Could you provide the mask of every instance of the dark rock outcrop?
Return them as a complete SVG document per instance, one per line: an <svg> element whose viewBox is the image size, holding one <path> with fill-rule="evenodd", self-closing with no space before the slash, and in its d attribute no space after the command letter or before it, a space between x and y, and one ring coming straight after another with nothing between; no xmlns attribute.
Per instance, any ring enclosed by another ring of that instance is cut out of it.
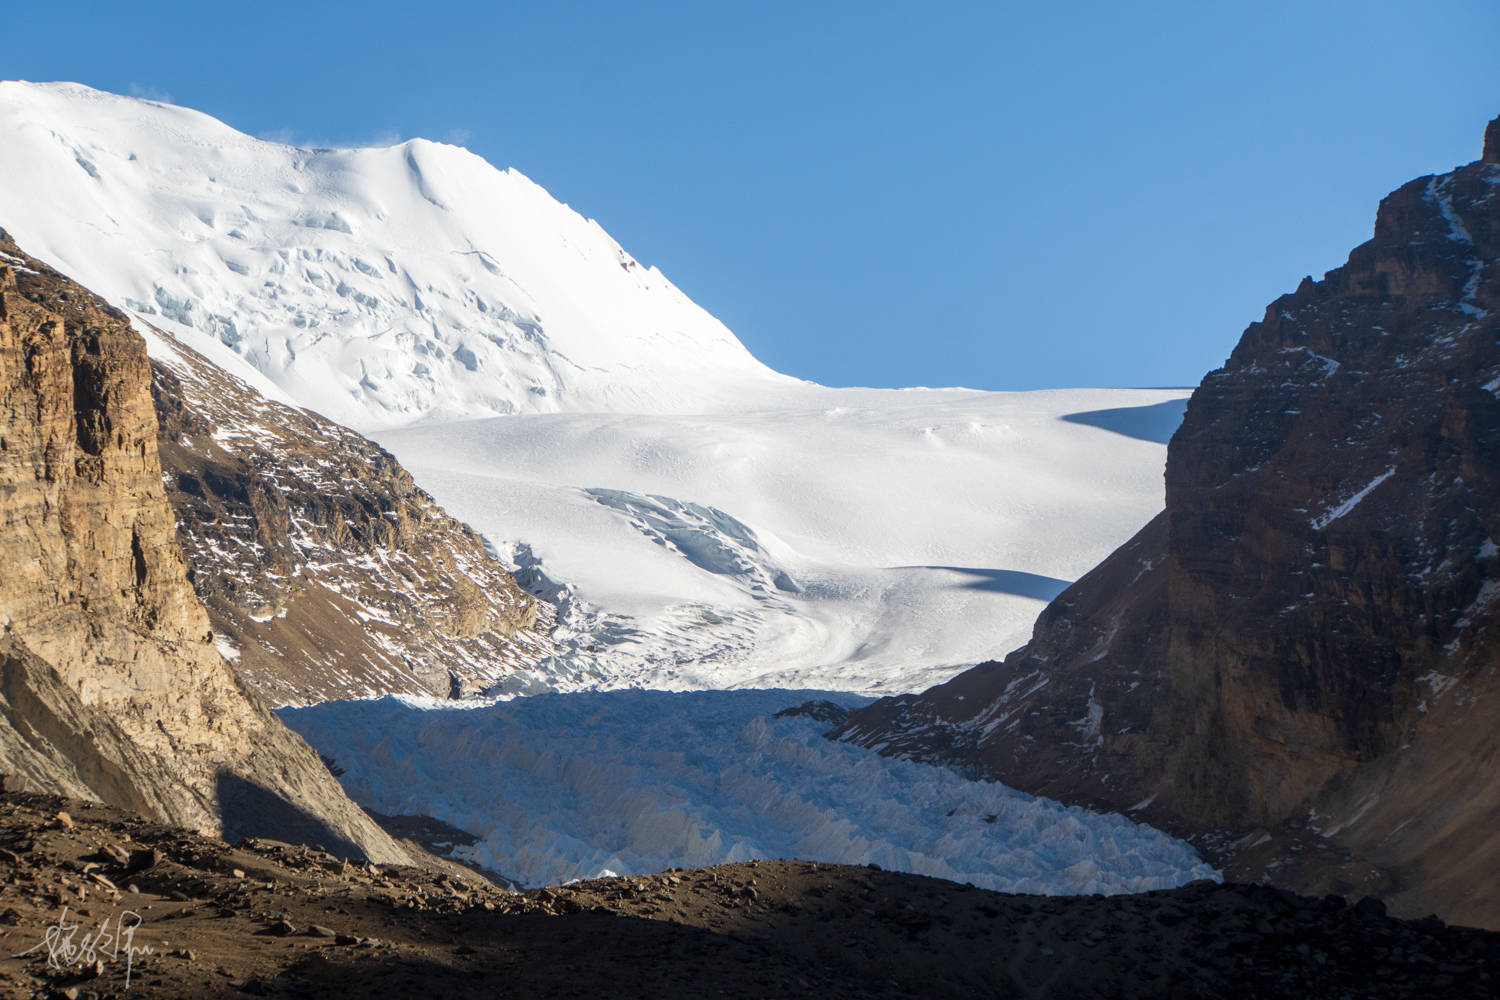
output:
<svg viewBox="0 0 1500 1000"><path fill-rule="evenodd" d="M254 787L265 805L246 821L275 829L277 815L294 816L352 853L399 860L403 852L343 794L314 753L249 694L215 649L208 619L189 586L163 486L145 345L124 316L74 283L25 255L0 232L0 627L0 769L38 788L113 803L192 827L220 833L227 824L224 787Z"/></svg>
<svg viewBox="0 0 1500 1000"><path fill-rule="evenodd" d="M1025 790L1132 813L1202 843L1239 878L1266 878L1302 891L1381 892L1401 912L1500 926L1500 554L1500 123L1489 127L1484 161L1406 184L1381 202L1373 239L1354 250L1345 265L1277 300L1244 334L1225 367L1205 377L1168 449L1165 512L1045 609L1027 646L920 695L884 700L856 714L836 735L885 751L966 765Z"/></svg>
<svg viewBox="0 0 1500 1000"><path fill-rule="evenodd" d="M489 688L519 670L529 671L552 652L553 607L523 592L471 529L449 517L386 451L362 436L312 413L271 401L163 331L155 330L161 349L154 360L152 392L161 429L161 458L191 580L243 678L276 705L386 694L460 696Z"/></svg>
<svg viewBox="0 0 1500 1000"><path fill-rule="evenodd" d="M841 724L847 720L850 714L849 710L833 702L825 700L813 700L775 712L775 718L792 717L804 717L835 726Z"/></svg>

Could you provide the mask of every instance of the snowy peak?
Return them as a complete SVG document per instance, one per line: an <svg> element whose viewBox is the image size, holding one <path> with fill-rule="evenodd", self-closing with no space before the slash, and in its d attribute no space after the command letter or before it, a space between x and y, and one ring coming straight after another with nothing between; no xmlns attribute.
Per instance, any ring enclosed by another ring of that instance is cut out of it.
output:
<svg viewBox="0 0 1500 1000"><path fill-rule="evenodd" d="M232 348L298 402L348 424L373 429L429 420L557 411L684 412L709 409L789 380L759 364L724 326L686 297L656 269L641 266L596 223L569 209L515 170L500 171L467 150L419 139L384 148L307 150L254 139L200 112L66 84L0 83L0 169L9 181L0 195L0 222L34 252L118 303L188 339L209 337Z"/></svg>

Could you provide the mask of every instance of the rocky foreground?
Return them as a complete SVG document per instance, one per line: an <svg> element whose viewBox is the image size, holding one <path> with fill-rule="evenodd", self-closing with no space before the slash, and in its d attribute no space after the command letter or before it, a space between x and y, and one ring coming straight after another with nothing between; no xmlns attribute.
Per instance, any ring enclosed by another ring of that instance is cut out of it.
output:
<svg viewBox="0 0 1500 1000"><path fill-rule="evenodd" d="M800 861L765 861L588 882L557 889L513 894L453 865L423 869L349 864L314 848L249 839L232 846L92 803L10 793L0 801L0 997L412 996L923 997L1472 997L1493 995L1500 976L1500 935L1426 921L1396 921L1373 899L1350 908L1341 898L1309 899L1266 887L1196 883L1177 890L1118 897L1036 897L1005 895L918 876Z"/></svg>

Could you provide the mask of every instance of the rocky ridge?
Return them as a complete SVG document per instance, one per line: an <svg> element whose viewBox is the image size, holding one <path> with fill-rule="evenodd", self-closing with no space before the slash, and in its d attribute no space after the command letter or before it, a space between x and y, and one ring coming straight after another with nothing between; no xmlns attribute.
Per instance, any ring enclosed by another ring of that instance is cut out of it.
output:
<svg viewBox="0 0 1500 1000"><path fill-rule="evenodd" d="M117 996L442 996L859 997L1471 997L1491 994L1500 975L1500 934L1447 926L1435 919L1408 922L1389 918L1375 899L1351 907L1338 897L1313 899L1266 887L1198 882L1178 889L1132 896L1038 897L989 892L937 879L806 861L762 861L598 880L524 893L501 892L471 873L350 864L317 849L252 838L228 845L102 807L49 797L7 795L0 805L0 997ZM105 947L50 957L41 942L60 921L88 930L132 927L130 959Z"/></svg>
<svg viewBox="0 0 1500 1000"><path fill-rule="evenodd" d="M1500 784L1493 766L1500 749L1500 234L1500 125L1489 126L1481 161L1406 184L1380 202L1373 239L1352 251L1347 264L1277 300L1247 329L1225 367L1204 377L1168 450L1166 511L1045 609L1027 646L919 695L883 700L856 714L836 735L892 753L966 766L1030 792L1122 811L1196 840L1236 878L1261 879L1305 891L1380 892L1399 911L1500 928Z"/></svg>
<svg viewBox="0 0 1500 1000"><path fill-rule="evenodd" d="M346 797L313 752L249 693L215 649L209 619L189 587L162 481L145 345L121 313L25 254L0 232L0 566L0 769L16 780L83 798L96 798L190 827L233 835L269 831L290 839L319 839L345 854L402 860L404 852Z"/></svg>
<svg viewBox="0 0 1500 1000"><path fill-rule="evenodd" d="M457 697L508 684L523 684L552 650L553 606L522 591L471 529L449 517L384 448L314 413L270 400L164 331L153 328L152 393L161 430L160 455L190 577L224 649L245 680L276 705L389 694Z"/></svg>

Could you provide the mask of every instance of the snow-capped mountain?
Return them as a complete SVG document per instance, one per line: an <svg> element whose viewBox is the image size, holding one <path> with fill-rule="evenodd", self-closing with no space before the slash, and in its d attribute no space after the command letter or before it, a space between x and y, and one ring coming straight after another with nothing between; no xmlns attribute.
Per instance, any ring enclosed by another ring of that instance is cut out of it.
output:
<svg viewBox="0 0 1500 1000"><path fill-rule="evenodd" d="M496 170L465 151L418 140L385 149L310 151L254 140L196 112L67 85L0 84L0 221L27 247L132 313L160 370L179 380L199 433L173 419L173 392L162 399L170 495L209 512L178 517L198 571L228 580L231 547L257 556L237 561L240 605L218 600L222 638L266 646L319 678L274 670L271 697L296 704L411 687L383 674L424 674L423 655L448 663L459 646L436 643L405 608L449 604L427 575L376 543L365 552L338 540L348 525L400 517L401 505L359 468L377 463L368 441L277 408L291 402L368 432L449 512L474 526L529 590L554 602L557 628L506 662L493 694L628 688L791 688L883 692L920 688L1024 637L1043 603L1161 508L1163 441L1182 415L1181 390L1072 390L1032 393L827 388L773 373L656 271L639 266L599 229L514 172ZM773 714L804 697L783 691L603 692L486 703L469 700L337 701L284 715L345 769L345 786L371 808L427 813L473 830L480 859L529 881L780 854L877 863L1000 886L1065 892L1155 888L1212 873L1187 846L1123 819L1058 808L1002 788L824 741L817 725ZM287 496L285 517L232 504L250 481ZM279 533L255 529L262 515L285 528L285 566L267 564ZM290 636L341 647L308 655ZM299 434L327 441L337 456L294 442ZM390 655L384 659L347 637L351 628ZM242 648L239 671L254 680L253 649ZM209 470L227 470L222 489L205 489ZM284 584L280 607L260 592Z"/></svg>
<svg viewBox="0 0 1500 1000"><path fill-rule="evenodd" d="M570 410L681 412L713 407L726 397L791 382L759 364L723 325L684 296L656 269L641 266L602 230L514 170L499 171L467 150L419 139L384 148L306 150L252 138L196 111L73 85L0 83L0 169L7 179L3 224L31 253L66 265L101 294L126 308L215 337L242 355L301 404L362 430L436 418Z"/></svg>
<svg viewBox="0 0 1500 1000"><path fill-rule="evenodd" d="M1042 604L1161 509L1163 443L1181 414L1181 390L1081 390L1014 394L951 390L830 389L777 374L756 361L726 328L588 221L515 172L497 170L465 150L420 140L380 149L304 150L254 139L198 112L64 84L0 83L0 221L28 250L238 375L271 399L294 402L364 431L389 448L443 506L475 526L535 590L558 601L560 657L513 680L507 690L632 686L669 687L793 686L889 692L918 688L1024 640Z"/></svg>

